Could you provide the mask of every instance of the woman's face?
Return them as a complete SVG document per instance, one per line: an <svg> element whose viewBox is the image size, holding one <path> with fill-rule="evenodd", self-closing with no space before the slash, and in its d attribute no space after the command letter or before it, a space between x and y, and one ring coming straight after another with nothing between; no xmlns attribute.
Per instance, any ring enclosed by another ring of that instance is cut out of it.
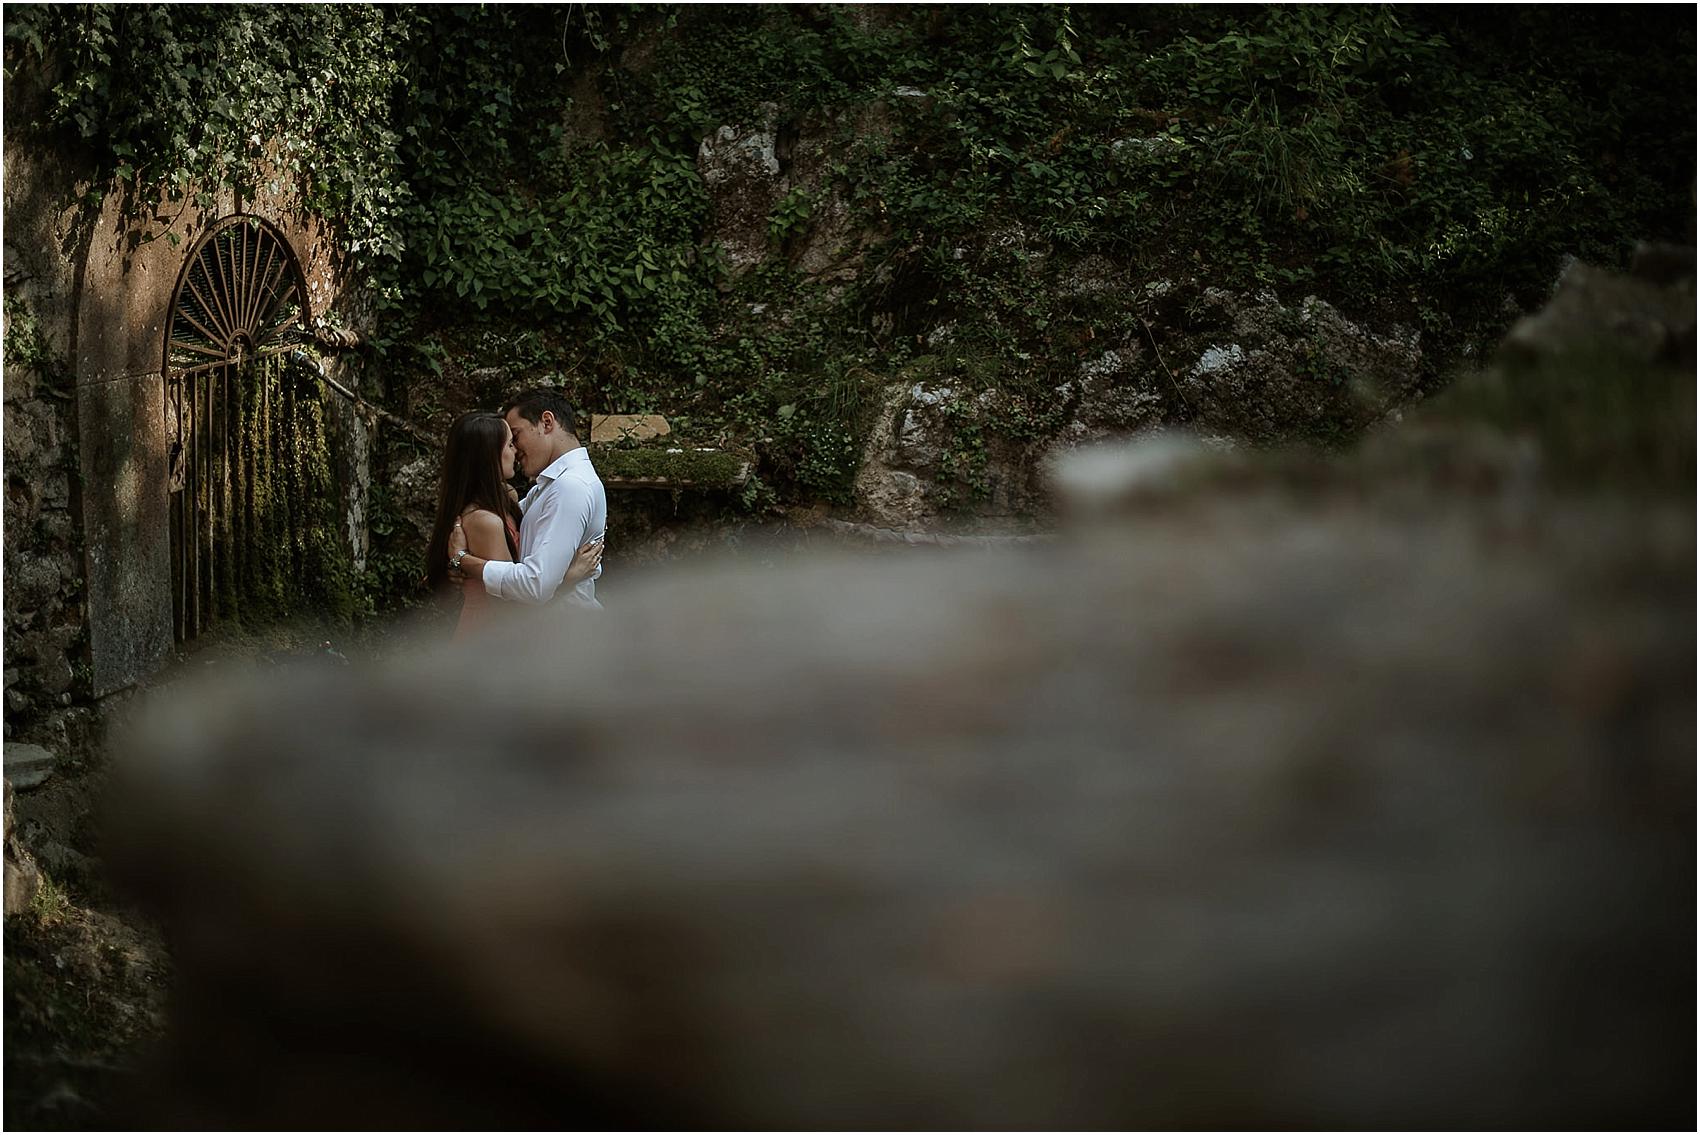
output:
<svg viewBox="0 0 1700 1135"><path fill-rule="evenodd" d="M504 421L504 441L500 452L499 463L501 475L504 480L511 479L515 473L515 465L516 451L512 432Z"/></svg>

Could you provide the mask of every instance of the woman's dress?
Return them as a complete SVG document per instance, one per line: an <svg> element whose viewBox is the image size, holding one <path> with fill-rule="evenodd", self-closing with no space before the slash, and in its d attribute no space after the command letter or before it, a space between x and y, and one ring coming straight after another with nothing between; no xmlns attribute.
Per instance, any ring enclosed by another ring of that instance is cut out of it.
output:
<svg viewBox="0 0 1700 1135"><path fill-rule="evenodd" d="M481 580L468 579L461 588L462 606L454 637L455 642L486 630L494 617L496 605L500 602L490 596ZM519 545L519 532L511 516L504 516L503 520L506 530L511 559L516 558Z"/></svg>

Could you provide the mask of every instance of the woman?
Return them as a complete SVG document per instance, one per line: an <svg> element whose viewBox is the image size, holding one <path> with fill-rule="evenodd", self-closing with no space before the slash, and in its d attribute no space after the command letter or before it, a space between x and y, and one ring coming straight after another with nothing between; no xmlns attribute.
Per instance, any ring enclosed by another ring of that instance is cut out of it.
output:
<svg viewBox="0 0 1700 1135"><path fill-rule="evenodd" d="M450 582L447 552L450 532L458 520L463 528L471 555L511 563L518 558L520 512L514 491L506 484L515 472L515 449L511 431L501 415L475 411L460 416L449 431L441 476L437 514L427 554L427 581L433 592L442 593ZM459 587L463 602L454 638L460 639L488 624L494 602L481 585ZM600 545L581 549L568 569L565 585L569 587L592 574L601 554Z"/></svg>

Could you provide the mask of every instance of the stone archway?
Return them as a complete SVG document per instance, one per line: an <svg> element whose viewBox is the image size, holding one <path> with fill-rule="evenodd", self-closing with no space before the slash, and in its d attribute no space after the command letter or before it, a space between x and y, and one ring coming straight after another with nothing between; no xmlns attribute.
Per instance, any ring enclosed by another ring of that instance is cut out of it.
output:
<svg viewBox="0 0 1700 1135"><path fill-rule="evenodd" d="M174 584L172 462L173 437L167 426L167 396L180 289L193 258L241 222L267 234L291 262L300 311L291 324L310 328L345 289L331 232L287 194L242 201L225 192L204 211L190 200L158 209L136 209L133 199L115 187L106 199L75 282L76 312L72 336L91 684L96 698L128 686L158 669L178 640L180 588ZM255 330L227 320L224 347L237 370L250 365ZM297 371L288 381L316 386L316 381ZM344 414L339 406L323 413L325 419Z"/></svg>

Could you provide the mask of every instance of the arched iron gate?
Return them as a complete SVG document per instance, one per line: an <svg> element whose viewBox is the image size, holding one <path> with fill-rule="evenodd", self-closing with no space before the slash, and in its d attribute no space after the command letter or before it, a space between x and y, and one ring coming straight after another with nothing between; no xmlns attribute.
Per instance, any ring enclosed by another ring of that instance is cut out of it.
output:
<svg viewBox="0 0 1700 1135"><path fill-rule="evenodd" d="M216 621L244 616L270 618L290 612L321 580L328 541L334 541L335 489L329 458L323 390L291 353L305 341L302 273L287 242L259 218L235 216L216 223L191 252L174 296L165 370L175 636L180 642L195 637Z"/></svg>

